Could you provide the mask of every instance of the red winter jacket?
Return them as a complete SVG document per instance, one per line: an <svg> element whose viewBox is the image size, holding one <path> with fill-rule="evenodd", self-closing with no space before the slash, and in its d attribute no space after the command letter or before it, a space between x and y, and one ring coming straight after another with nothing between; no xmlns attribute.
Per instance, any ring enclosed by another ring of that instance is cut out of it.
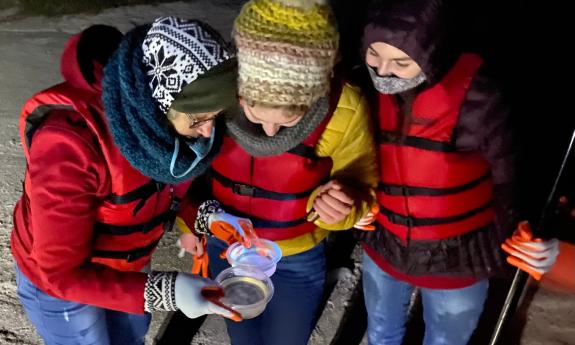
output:
<svg viewBox="0 0 575 345"><path fill-rule="evenodd" d="M166 186L155 182L141 174L127 162L113 143L102 112L100 92L101 67L92 61L94 82L90 83L85 76L85 63L81 68L79 48L82 37L82 33L69 40L62 57L62 71L65 81L32 97L23 108L21 119L21 133L27 164L23 195L14 209L14 228L11 239L12 253L20 270L41 290L57 298L132 313L144 313L144 288L148 275L139 271L150 263L150 257L163 233L164 225L176 215L169 212L179 198L183 198L191 182L187 182L176 186Z"/></svg>

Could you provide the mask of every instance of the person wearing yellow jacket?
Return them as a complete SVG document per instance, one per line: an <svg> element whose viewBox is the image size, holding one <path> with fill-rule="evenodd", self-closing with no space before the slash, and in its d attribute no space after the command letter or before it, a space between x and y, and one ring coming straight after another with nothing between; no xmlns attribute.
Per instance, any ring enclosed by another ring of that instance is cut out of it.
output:
<svg viewBox="0 0 575 345"><path fill-rule="evenodd" d="M313 232L307 233L288 239L276 241L282 251L283 256L298 254L314 247L328 236L329 231L345 230L354 227L362 216L367 214L370 209L370 202L373 198L372 188L377 184L375 151L373 140L372 126L367 115L367 106L366 101L360 89L346 82L339 97L337 106L322 133L314 150L316 156L322 158L330 158L334 164L329 174L335 180L342 180L354 182L360 187L352 192L361 195L360 199L349 209L349 213L340 221L336 223L328 223L321 217L314 221L315 226ZM181 246L194 255L201 256L203 249L200 241L195 240L190 236L183 236ZM327 186L338 185L334 182L317 187L307 198L306 211L312 212L315 199ZM185 234L195 233L189 225L194 222L177 217L176 226ZM234 240L242 240L241 235Z"/></svg>
<svg viewBox="0 0 575 345"><path fill-rule="evenodd" d="M231 242L247 240L241 223L251 219L258 237L276 241L284 255L271 279L275 287L274 295L263 314L254 319L227 323L228 332L233 345L249 344L290 345L307 344L317 316L324 289L325 275L324 239L330 231L351 229L370 209L377 178L376 157L366 100L358 89L333 77L338 44L338 34L325 1L253 0L245 4L234 25L233 35L238 51L240 109L237 114L225 117L228 133L208 175L212 198L199 207L194 230L206 238L210 273L215 276L229 265L218 256ZM202 254L196 235L189 234L182 238L183 246L198 255Z"/></svg>

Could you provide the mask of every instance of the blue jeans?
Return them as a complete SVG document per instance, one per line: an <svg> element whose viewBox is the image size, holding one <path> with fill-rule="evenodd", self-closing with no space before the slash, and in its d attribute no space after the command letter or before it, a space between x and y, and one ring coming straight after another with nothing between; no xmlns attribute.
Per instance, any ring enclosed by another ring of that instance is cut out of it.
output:
<svg viewBox="0 0 575 345"><path fill-rule="evenodd" d="M483 280L471 286L459 289L437 289L421 288L425 329L424 345L463 345L467 344L478 323L487 296L488 280ZM363 258L363 286L366 306L368 313L368 345L401 345L404 336L407 319L407 311L414 286L392 277L379 268L368 255L364 253Z"/></svg>
<svg viewBox="0 0 575 345"><path fill-rule="evenodd" d="M265 311L256 318L242 321L238 323L225 319L232 345L306 345L316 322L324 290L325 276L325 257L324 246L323 242L306 252L282 258L277 266L277 270L271 278L274 285L275 292ZM226 261L219 258L219 253L227 247L225 243L211 237L208 241L208 247L210 274L214 277L230 265Z"/></svg>
<svg viewBox="0 0 575 345"><path fill-rule="evenodd" d="M46 345L143 345L149 326L151 318L150 314L141 315L109 310L83 304L67 301L50 296L39 289L31 283L27 277L16 267L17 293L28 317L37 330Z"/></svg>

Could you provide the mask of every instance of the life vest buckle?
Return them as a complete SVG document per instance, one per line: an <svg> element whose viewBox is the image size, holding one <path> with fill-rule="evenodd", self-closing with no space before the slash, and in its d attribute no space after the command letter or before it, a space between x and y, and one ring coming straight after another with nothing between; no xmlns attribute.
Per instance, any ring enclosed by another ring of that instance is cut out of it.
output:
<svg viewBox="0 0 575 345"><path fill-rule="evenodd" d="M387 216L390 221L395 224L402 225L407 227L410 228L414 227L415 223L413 218L410 216L405 216L397 214L389 214Z"/></svg>
<svg viewBox="0 0 575 345"><path fill-rule="evenodd" d="M237 183L235 183L232 189L234 194L253 197L254 195L255 189L253 186Z"/></svg>
<svg viewBox="0 0 575 345"><path fill-rule="evenodd" d="M387 131L383 131L379 133L379 140L381 143L390 144L400 144L402 140L402 136L398 134L393 132Z"/></svg>

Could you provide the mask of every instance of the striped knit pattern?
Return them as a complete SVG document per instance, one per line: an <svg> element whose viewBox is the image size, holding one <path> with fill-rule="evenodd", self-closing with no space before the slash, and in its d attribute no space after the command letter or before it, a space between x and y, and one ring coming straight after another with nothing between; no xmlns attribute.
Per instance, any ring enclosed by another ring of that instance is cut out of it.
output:
<svg viewBox="0 0 575 345"><path fill-rule="evenodd" d="M330 10L322 1L266 0L251 0L243 8L234 25L233 35L238 51L239 77L239 95L247 100L274 106L310 106L321 97L327 94L338 45L338 34Z"/></svg>

